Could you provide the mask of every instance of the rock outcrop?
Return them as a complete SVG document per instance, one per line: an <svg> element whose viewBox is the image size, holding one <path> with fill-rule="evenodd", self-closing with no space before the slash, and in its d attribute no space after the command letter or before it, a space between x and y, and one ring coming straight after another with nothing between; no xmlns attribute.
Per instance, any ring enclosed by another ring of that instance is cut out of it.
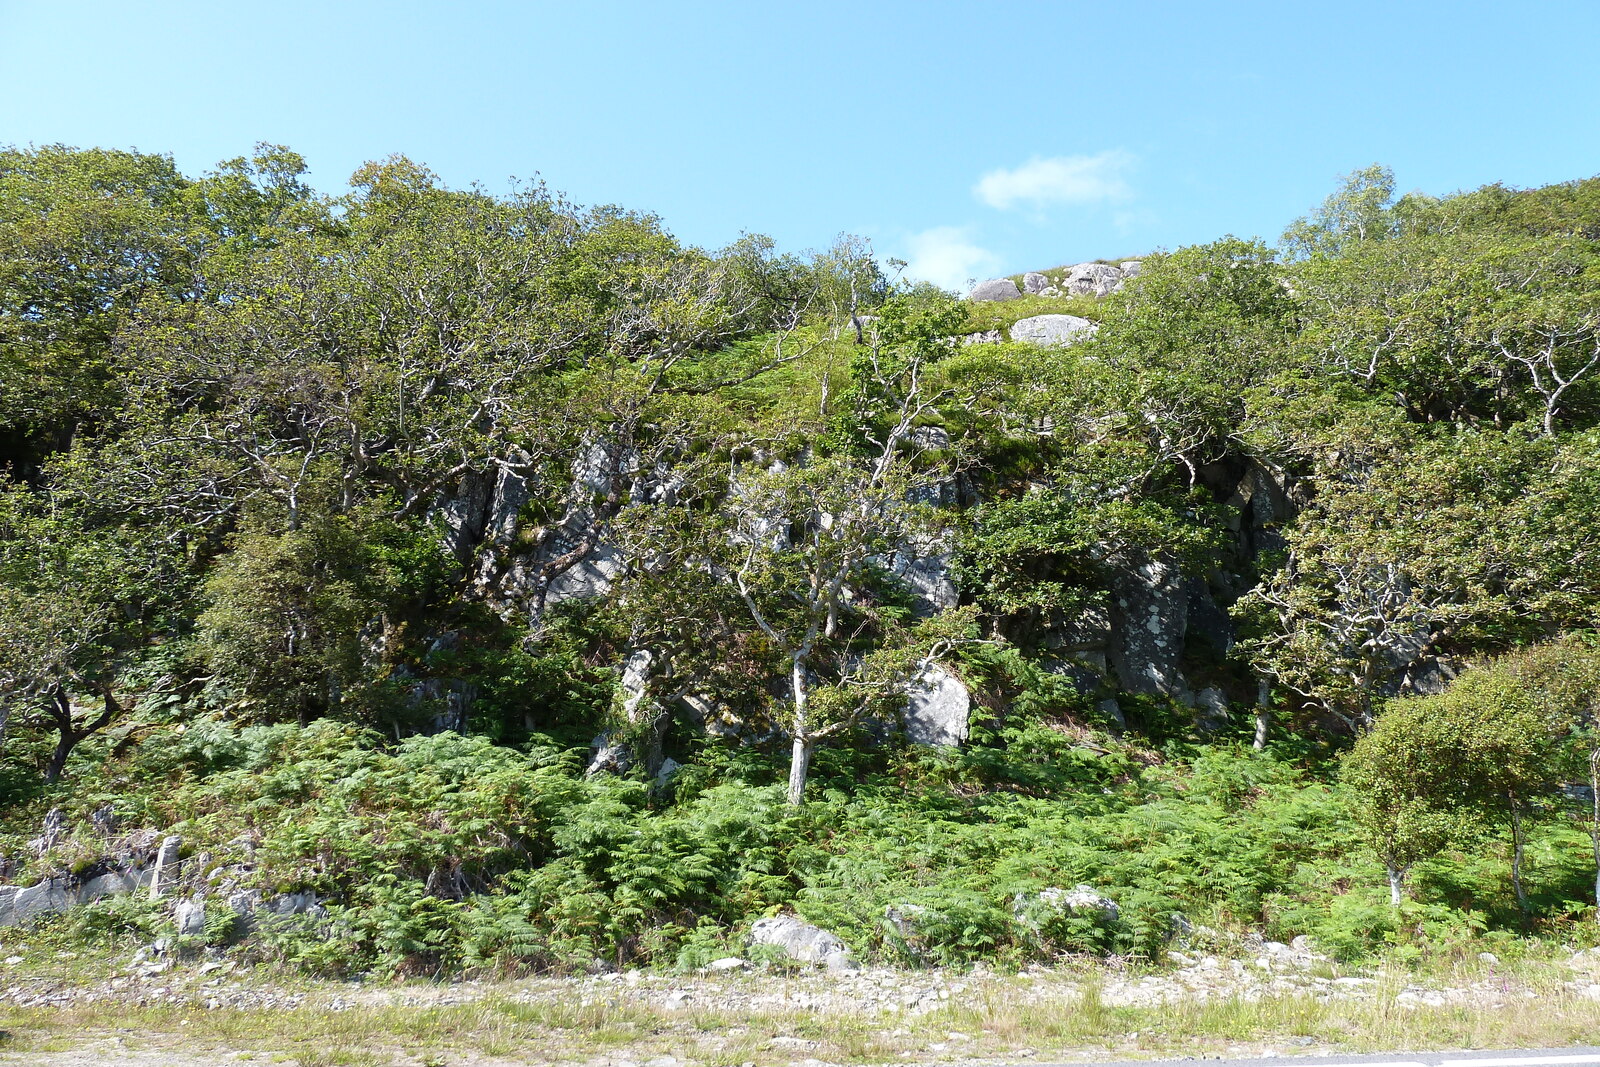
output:
<svg viewBox="0 0 1600 1067"><path fill-rule="evenodd" d="M1182 575L1174 561L1151 559L1122 568L1112 582L1110 665L1122 689L1137 694L1172 697L1187 703L1193 701L1181 665L1187 622L1188 599Z"/></svg>
<svg viewBox="0 0 1600 1067"><path fill-rule="evenodd" d="M1098 297L1104 297L1120 288L1125 275L1119 268L1099 263L1084 263L1073 267L1067 272L1064 288L1068 296L1091 295Z"/></svg>

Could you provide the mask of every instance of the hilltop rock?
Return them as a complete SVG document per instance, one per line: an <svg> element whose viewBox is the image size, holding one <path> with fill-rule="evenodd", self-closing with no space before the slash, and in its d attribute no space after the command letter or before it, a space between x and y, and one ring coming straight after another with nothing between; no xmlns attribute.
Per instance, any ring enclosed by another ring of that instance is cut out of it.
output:
<svg viewBox="0 0 1600 1067"><path fill-rule="evenodd" d="M1013 281L1002 278L984 281L977 284L968 295L968 300L975 302L983 302L1006 301L1020 299L1021 293Z"/></svg>
<svg viewBox="0 0 1600 1067"><path fill-rule="evenodd" d="M1125 278L1137 277L1140 273L1142 268L1142 261L1138 260L1122 261L1119 266Z"/></svg>
<svg viewBox="0 0 1600 1067"><path fill-rule="evenodd" d="M1119 269L1106 264L1094 263L1084 263L1072 267L1068 272L1065 283L1066 292L1072 296L1092 294L1097 297L1104 297L1120 287L1125 273Z"/></svg>
<svg viewBox="0 0 1600 1067"><path fill-rule="evenodd" d="M1086 318L1064 314L1046 314L1020 320L1011 326L1011 340L1049 347L1064 345L1087 339L1097 331L1098 325Z"/></svg>
<svg viewBox="0 0 1600 1067"><path fill-rule="evenodd" d="M1044 274L1036 272L1030 272L1024 275L1023 286L1024 291L1031 294L1039 294L1049 286L1049 280Z"/></svg>

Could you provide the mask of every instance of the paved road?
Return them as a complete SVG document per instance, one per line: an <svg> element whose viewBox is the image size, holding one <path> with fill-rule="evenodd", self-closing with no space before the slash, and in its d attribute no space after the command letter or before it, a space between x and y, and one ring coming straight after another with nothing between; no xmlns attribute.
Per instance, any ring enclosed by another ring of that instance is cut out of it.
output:
<svg viewBox="0 0 1600 1067"><path fill-rule="evenodd" d="M1409 1053L1339 1056L1302 1055L1252 1059L1225 1059L1218 1057L1186 1058L1157 1061L1116 1061L1106 1067L1171 1067L1175 1064L1204 1064L1208 1067L1571 1067L1600 1066L1600 1048L1568 1048L1560 1049Z"/></svg>

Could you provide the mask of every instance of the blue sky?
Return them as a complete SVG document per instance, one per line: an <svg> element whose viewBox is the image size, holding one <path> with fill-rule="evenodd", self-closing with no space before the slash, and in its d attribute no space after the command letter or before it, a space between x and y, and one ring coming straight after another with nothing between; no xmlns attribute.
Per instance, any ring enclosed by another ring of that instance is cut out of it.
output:
<svg viewBox="0 0 1600 1067"><path fill-rule="evenodd" d="M1498 180L1522 187L1600 173L1599 1L1396 3L910 2L459 2L129 2L0 0L0 143L99 145L168 152L191 174L264 141L288 144L308 157L317 186L335 192L362 161L401 152L436 169L450 184L506 189L510 178L539 176L580 203L615 203L660 214L682 240L716 248L747 232L769 233L790 251L825 248L842 232L869 236L879 254L912 260L913 272L953 288L978 277L1203 241L1228 233L1271 238L1331 191L1339 174L1376 161L1393 166L1401 188L1441 193Z"/></svg>

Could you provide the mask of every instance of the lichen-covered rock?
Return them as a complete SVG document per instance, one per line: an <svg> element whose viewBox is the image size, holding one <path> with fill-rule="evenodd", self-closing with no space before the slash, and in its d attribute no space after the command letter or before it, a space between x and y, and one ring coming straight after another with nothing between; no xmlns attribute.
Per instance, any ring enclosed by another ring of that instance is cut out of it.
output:
<svg viewBox="0 0 1600 1067"><path fill-rule="evenodd" d="M1043 273L1030 272L1024 275L1023 286L1024 291L1031 294L1036 294L1040 293L1049 286L1049 280Z"/></svg>
<svg viewBox="0 0 1600 1067"><path fill-rule="evenodd" d="M1025 925L1037 927L1042 919L1052 915L1078 915L1091 917L1102 922L1112 922L1120 918L1120 909L1117 903L1086 884L1080 884L1069 890L1058 887L1048 887L1034 894L1018 893L1013 901L1013 915Z"/></svg>
<svg viewBox="0 0 1600 1067"><path fill-rule="evenodd" d="M1125 279L1139 276L1142 269L1142 260L1129 260L1120 262L1118 265L1123 274Z"/></svg>
<svg viewBox="0 0 1600 1067"><path fill-rule="evenodd" d="M983 344L994 344L1003 343L1004 337L1000 330L996 329L962 335L959 340L962 345Z"/></svg>
<svg viewBox="0 0 1600 1067"><path fill-rule="evenodd" d="M750 928L751 945L775 946L788 958L798 962L824 966L831 970L854 970L856 965L847 946L838 938L827 931L792 916L775 916L759 920Z"/></svg>
<svg viewBox="0 0 1600 1067"><path fill-rule="evenodd" d="M1171 697L1182 700L1192 699L1181 666L1187 622L1188 594L1176 563L1161 559L1151 559L1119 569L1112 579L1110 664L1122 688L1136 694Z"/></svg>
<svg viewBox="0 0 1600 1067"><path fill-rule="evenodd" d="M1084 340L1094 335L1098 328L1097 324L1083 317L1065 314L1048 314L1021 319L1010 327L1011 340L1049 347L1065 345Z"/></svg>
<svg viewBox="0 0 1600 1067"><path fill-rule="evenodd" d="M974 302L1010 301L1020 298L1021 294L1014 282L1008 278L986 280L975 285L968 295L968 300Z"/></svg>
<svg viewBox="0 0 1600 1067"><path fill-rule="evenodd" d="M907 692L907 702L903 712L904 728L907 739L916 744L950 747L958 746L968 739L970 727L970 693L960 681L941 667L935 666L922 674Z"/></svg>

